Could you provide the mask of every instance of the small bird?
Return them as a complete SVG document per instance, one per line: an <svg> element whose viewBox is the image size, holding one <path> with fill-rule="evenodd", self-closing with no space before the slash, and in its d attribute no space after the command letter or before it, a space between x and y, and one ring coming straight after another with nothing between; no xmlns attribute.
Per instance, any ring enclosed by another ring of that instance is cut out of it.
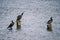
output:
<svg viewBox="0 0 60 40"><path fill-rule="evenodd" d="M53 20L51 16L50 19L47 23L47 24L51 24Z"/></svg>
<svg viewBox="0 0 60 40"><path fill-rule="evenodd" d="M7 28L9 28L11 31L14 24L13 19L10 24Z"/></svg>
<svg viewBox="0 0 60 40"><path fill-rule="evenodd" d="M16 21L20 20L21 19L23 14L25 13L23 12L22 14L17 16L17 20Z"/></svg>

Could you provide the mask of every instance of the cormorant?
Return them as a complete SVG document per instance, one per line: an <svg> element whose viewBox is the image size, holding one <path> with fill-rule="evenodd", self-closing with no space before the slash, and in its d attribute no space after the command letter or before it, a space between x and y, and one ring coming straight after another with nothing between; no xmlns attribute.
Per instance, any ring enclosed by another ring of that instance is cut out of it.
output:
<svg viewBox="0 0 60 40"><path fill-rule="evenodd" d="M50 19L47 23L47 24L51 24L53 20L51 16Z"/></svg>
<svg viewBox="0 0 60 40"><path fill-rule="evenodd" d="M17 16L17 20L16 21L20 20L21 19L23 14L25 13L23 12L22 14Z"/></svg>
<svg viewBox="0 0 60 40"><path fill-rule="evenodd" d="M11 31L14 24L13 19L10 24L7 28L9 28Z"/></svg>

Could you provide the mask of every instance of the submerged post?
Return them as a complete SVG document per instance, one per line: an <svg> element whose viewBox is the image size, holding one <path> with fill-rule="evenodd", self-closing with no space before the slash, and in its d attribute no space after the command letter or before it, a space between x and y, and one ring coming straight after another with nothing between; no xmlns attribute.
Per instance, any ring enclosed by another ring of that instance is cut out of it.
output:
<svg viewBox="0 0 60 40"><path fill-rule="evenodd" d="M48 31L52 31L52 24L47 24L47 29Z"/></svg>
<svg viewBox="0 0 60 40"><path fill-rule="evenodd" d="M17 29L21 29L21 21L19 21L21 20L17 21Z"/></svg>

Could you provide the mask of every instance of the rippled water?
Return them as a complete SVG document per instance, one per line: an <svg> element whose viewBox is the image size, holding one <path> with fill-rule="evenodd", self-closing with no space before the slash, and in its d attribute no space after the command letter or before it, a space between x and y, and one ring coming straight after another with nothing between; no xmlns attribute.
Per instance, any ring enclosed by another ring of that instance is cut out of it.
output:
<svg viewBox="0 0 60 40"><path fill-rule="evenodd" d="M60 40L60 17L59 19L60 15L60 0L0 0L0 40ZM17 15L21 14L24 10L25 12L21 20L22 24L21 30L16 30L16 19ZM50 32L46 30L47 26L46 27L47 24L46 23L52 15L53 19L52 27L53 31L51 32ZM10 31L6 29L10 23L11 21L12 19L15 23L14 27L13 25L13 29L14 30Z"/></svg>

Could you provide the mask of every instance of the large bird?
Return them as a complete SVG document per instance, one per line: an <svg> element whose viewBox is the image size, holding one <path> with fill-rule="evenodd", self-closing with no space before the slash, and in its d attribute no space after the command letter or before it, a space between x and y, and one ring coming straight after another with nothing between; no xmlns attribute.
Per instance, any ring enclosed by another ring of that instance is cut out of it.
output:
<svg viewBox="0 0 60 40"><path fill-rule="evenodd" d="M17 16L17 20L16 21L20 20L22 17L24 13L24 11L22 14Z"/></svg>
<svg viewBox="0 0 60 40"><path fill-rule="evenodd" d="M12 29L12 28L14 24L13 19L10 24L7 28Z"/></svg>
<svg viewBox="0 0 60 40"><path fill-rule="evenodd" d="M50 19L47 23L47 24L51 24L53 20L51 16Z"/></svg>

